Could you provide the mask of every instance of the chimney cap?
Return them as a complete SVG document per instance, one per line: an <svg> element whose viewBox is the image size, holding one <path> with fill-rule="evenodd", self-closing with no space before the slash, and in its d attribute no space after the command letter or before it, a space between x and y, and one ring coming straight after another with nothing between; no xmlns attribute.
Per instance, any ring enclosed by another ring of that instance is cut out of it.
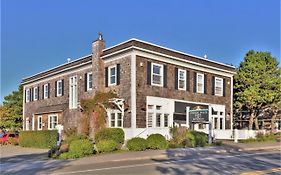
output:
<svg viewBox="0 0 281 175"><path fill-rule="evenodd" d="M206 53L204 56L205 59L208 59L208 57Z"/></svg>
<svg viewBox="0 0 281 175"><path fill-rule="evenodd" d="M98 40L103 40L103 36L102 32L99 32L98 35L99 35Z"/></svg>
<svg viewBox="0 0 281 175"><path fill-rule="evenodd" d="M71 62L71 58L68 58L67 61L67 63L70 63Z"/></svg>

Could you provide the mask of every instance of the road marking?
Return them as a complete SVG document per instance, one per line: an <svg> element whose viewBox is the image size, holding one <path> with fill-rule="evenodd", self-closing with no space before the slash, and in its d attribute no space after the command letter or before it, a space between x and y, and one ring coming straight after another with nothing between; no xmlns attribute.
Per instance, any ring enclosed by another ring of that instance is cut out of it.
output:
<svg viewBox="0 0 281 175"><path fill-rule="evenodd" d="M98 171L108 170L119 169L130 168L146 166L156 165L163 164L168 164L180 162L186 162L193 161L193 159L184 159L180 160L175 160L169 161L157 162L151 163L137 164L131 165L119 166L103 168L93 169L84 170L76 171L61 172L55 173L51 173L54 175L74 174L78 174L82 173ZM267 152L265 153L247 153L239 155L232 155L224 156L226 155L219 157L209 157L197 159L195 160L211 160L219 158L224 158L241 157L257 155L259 155L270 154ZM246 174L249 175L251 174Z"/></svg>
<svg viewBox="0 0 281 175"><path fill-rule="evenodd" d="M281 168L273 168L273 169L258 171L254 171L241 173L240 175L262 175L270 173L279 172L281 172Z"/></svg>

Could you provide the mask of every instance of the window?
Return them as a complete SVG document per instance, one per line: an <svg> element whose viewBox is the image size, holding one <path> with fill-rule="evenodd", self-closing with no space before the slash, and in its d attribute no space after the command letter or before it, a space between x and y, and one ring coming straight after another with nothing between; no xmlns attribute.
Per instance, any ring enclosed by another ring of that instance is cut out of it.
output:
<svg viewBox="0 0 281 175"><path fill-rule="evenodd" d="M37 124L38 123L37 125L38 127L38 130L42 130L42 116L38 116Z"/></svg>
<svg viewBox="0 0 281 175"><path fill-rule="evenodd" d="M43 86L44 96L43 98L46 99L49 97L49 86L50 85L46 84Z"/></svg>
<svg viewBox="0 0 281 175"><path fill-rule="evenodd" d="M148 113L147 126L148 127L153 127L153 113Z"/></svg>
<svg viewBox="0 0 281 175"><path fill-rule="evenodd" d="M223 118L220 118L220 125L219 129L223 129Z"/></svg>
<svg viewBox="0 0 281 175"><path fill-rule="evenodd" d="M148 105L148 109L153 109L153 105Z"/></svg>
<svg viewBox="0 0 281 175"><path fill-rule="evenodd" d="M223 96L223 80L224 79L220 78L215 77L215 95L218 96Z"/></svg>
<svg viewBox="0 0 281 175"><path fill-rule="evenodd" d="M161 115L162 114L158 113L156 115L156 127L161 127Z"/></svg>
<svg viewBox="0 0 281 175"><path fill-rule="evenodd" d="M197 85L196 88L197 86L197 91L195 92L200 93L204 93L204 74L197 73L197 79L196 83L197 81Z"/></svg>
<svg viewBox="0 0 281 175"><path fill-rule="evenodd" d="M33 90L33 97L34 101L37 101L38 99L38 87L34 87Z"/></svg>
<svg viewBox="0 0 281 175"><path fill-rule="evenodd" d="M163 65L152 63L152 85L161 86L163 86Z"/></svg>
<svg viewBox="0 0 281 175"><path fill-rule="evenodd" d="M62 92L63 94L62 90L63 91L62 85L63 87L63 83L62 80L58 80L56 84L56 96L62 96Z"/></svg>
<svg viewBox="0 0 281 175"><path fill-rule="evenodd" d="M72 76L74 77L70 77L69 84L69 108L72 109L77 108L78 101L77 84L77 76Z"/></svg>
<svg viewBox="0 0 281 175"><path fill-rule="evenodd" d="M161 107L163 106L156 105L156 110L161 110Z"/></svg>
<svg viewBox="0 0 281 175"><path fill-rule="evenodd" d="M26 95L25 93L26 97L26 102L29 102L30 100L30 89L26 89Z"/></svg>
<svg viewBox="0 0 281 175"><path fill-rule="evenodd" d="M169 125L169 114L164 114L164 127L168 127Z"/></svg>
<svg viewBox="0 0 281 175"><path fill-rule="evenodd" d="M111 113L110 114L110 127L123 127L123 120L122 113L119 111L115 111Z"/></svg>
<svg viewBox="0 0 281 175"><path fill-rule="evenodd" d="M57 123L58 125L58 119L57 115L49 115L48 118L48 129L51 130L57 129L56 128Z"/></svg>
<svg viewBox="0 0 281 175"><path fill-rule="evenodd" d="M186 90L186 71L184 70L178 69L178 89L181 90Z"/></svg>
<svg viewBox="0 0 281 175"><path fill-rule="evenodd" d="M218 118L215 117L214 120L214 129L217 129L218 127Z"/></svg>
<svg viewBox="0 0 281 175"><path fill-rule="evenodd" d="M90 90L92 90L92 72L88 72L90 73L87 73L87 91Z"/></svg>
<svg viewBox="0 0 281 175"><path fill-rule="evenodd" d="M109 77L108 79L109 83L108 81L109 86L112 86L117 84L117 67L118 66L114 65L112 66L111 66L108 68L109 72Z"/></svg>

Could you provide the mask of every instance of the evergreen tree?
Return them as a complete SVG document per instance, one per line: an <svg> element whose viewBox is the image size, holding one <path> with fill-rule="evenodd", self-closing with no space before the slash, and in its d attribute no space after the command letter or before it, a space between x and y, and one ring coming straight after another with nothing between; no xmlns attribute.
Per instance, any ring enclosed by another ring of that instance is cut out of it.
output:
<svg viewBox="0 0 281 175"><path fill-rule="evenodd" d="M253 123L255 122L256 129L258 129L258 119L257 117L262 110L266 108L277 109L281 107L280 101L281 97L281 70L278 62L276 58L272 57L271 53L267 52L258 52L251 50L246 55L243 61L241 62L236 75L234 77L235 84L234 85L234 107L237 109L244 109L249 110L250 114L249 125L249 129L253 129Z"/></svg>

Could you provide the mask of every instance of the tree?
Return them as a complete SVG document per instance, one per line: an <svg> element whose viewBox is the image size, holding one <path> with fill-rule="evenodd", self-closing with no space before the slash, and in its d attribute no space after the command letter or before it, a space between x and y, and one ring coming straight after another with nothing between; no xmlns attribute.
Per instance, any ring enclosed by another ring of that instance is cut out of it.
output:
<svg viewBox="0 0 281 175"><path fill-rule="evenodd" d="M257 117L262 110L266 108L270 108L275 109L280 108L279 104L280 100L281 90L281 70L278 62L276 58L272 57L271 53L267 52L257 52L252 50L247 53L242 62L241 62L236 75L234 77L234 107L237 109L245 109L249 110L250 114L249 125L249 129L253 129L253 123L255 122L256 129L258 129L258 119Z"/></svg>
<svg viewBox="0 0 281 175"><path fill-rule="evenodd" d="M22 127L22 120L23 92L23 87L24 86L20 85L17 91L13 91L12 93L7 96L4 97L4 99L3 106L0 106L0 116L1 120L0 123L0 127L3 127L9 129L18 129Z"/></svg>

